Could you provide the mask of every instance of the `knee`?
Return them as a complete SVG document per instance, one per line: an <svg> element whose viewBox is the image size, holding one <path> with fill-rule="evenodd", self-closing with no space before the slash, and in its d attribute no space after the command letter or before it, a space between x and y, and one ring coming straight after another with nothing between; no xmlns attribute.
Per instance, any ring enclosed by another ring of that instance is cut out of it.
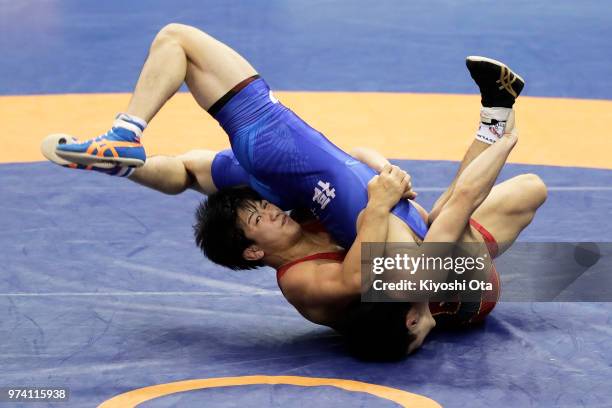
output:
<svg viewBox="0 0 612 408"><path fill-rule="evenodd" d="M539 176L535 174L530 173L520 176L522 180L523 189L525 190L526 196L530 197L535 209L539 208L547 199L547 187L543 180Z"/></svg>
<svg viewBox="0 0 612 408"><path fill-rule="evenodd" d="M180 42L181 37L183 36L186 30L188 30L189 26L177 23L170 23L163 27L157 34L153 42L153 45L157 45L161 43L174 42Z"/></svg>

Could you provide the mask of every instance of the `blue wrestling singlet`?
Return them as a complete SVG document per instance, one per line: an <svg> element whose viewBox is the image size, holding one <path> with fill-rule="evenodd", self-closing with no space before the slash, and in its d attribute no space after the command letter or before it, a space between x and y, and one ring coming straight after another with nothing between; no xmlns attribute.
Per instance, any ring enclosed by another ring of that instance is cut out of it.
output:
<svg viewBox="0 0 612 408"><path fill-rule="evenodd" d="M220 189L242 185L246 185L257 191L259 195L283 209L288 210L293 208L285 203L282 198L252 176L242 167L234 155L231 149L227 149L217 153L214 158L211 167L211 176L215 186Z"/></svg>
<svg viewBox="0 0 612 408"><path fill-rule="evenodd" d="M367 184L377 173L368 166L358 161L334 145L322 134L314 129L274 98L268 86L263 79L256 79L233 96L214 116L229 136L234 155L249 176L249 184L265 198L284 209L297 208L308 208L323 224L339 244L346 248L351 246L356 236L356 222L359 214L365 207L368 201ZM408 201L402 200L391 212L404 221L421 239L427 233L427 226L417 211Z"/></svg>

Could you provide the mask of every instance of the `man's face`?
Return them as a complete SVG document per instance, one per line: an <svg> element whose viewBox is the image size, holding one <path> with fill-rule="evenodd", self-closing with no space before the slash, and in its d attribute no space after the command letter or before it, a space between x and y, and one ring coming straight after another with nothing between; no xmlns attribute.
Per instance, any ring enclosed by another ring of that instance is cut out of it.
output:
<svg viewBox="0 0 612 408"><path fill-rule="evenodd" d="M424 340L431 330L435 327L436 323L430 311L427 303L415 303L411 308L406 315L406 326L409 331L417 337L408 345L407 353L409 354L420 348Z"/></svg>
<svg viewBox="0 0 612 408"><path fill-rule="evenodd" d="M278 207L265 200L250 202L247 207L238 211L238 216L242 227L246 237L254 241L259 247L268 252L282 249L291 244L298 238L302 227Z"/></svg>

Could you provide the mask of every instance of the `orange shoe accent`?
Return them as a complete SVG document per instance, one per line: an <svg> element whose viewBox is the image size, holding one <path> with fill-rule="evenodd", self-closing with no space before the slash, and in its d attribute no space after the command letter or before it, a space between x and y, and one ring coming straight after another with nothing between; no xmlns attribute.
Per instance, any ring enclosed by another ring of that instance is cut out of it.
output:
<svg viewBox="0 0 612 408"><path fill-rule="evenodd" d="M120 156L115 148L118 147L138 147L143 146L139 143L120 141L104 141L102 142L92 141L88 147L85 153L89 155L94 155L100 157L105 157L105 152L109 150L114 158L119 158ZM94 150L97 152L94 154Z"/></svg>
<svg viewBox="0 0 612 408"><path fill-rule="evenodd" d="M99 149L99 146L97 142L92 142L87 149L85 153L91 155L93 155L93 151Z"/></svg>
<svg viewBox="0 0 612 408"><path fill-rule="evenodd" d="M118 158L119 156L118 152L115 149L113 145L108 144L106 145L105 145L99 150L97 155L100 157L105 157L105 155L106 151L110 151L114 158Z"/></svg>

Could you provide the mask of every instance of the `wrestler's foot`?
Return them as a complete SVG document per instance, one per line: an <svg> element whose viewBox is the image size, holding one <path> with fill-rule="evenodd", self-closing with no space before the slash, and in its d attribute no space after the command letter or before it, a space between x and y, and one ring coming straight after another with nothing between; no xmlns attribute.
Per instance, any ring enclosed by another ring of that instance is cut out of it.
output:
<svg viewBox="0 0 612 408"><path fill-rule="evenodd" d="M100 162L94 165L89 165L87 166L71 162L61 158L56 153L56 148L60 145L66 145L79 144L80 142L74 137L64 134L51 134L45 138L41 144L41 153L49 160L54 163L63 167L76 169L91 170L111 175L125 177L131 175L135 168L130 167L123 167L113 163L108 163Z"/></svg>
<svg viewBox="0 0 612 408"><path fill-rule="evenodd" d="M525 83L522 78L503 63L489 58L477 56L470 56L466 58L466 64L471 76L479 87L481 94L481 102L483 107L498 107L511 108L524 87Z"/></svg>
<svg viewBox="0 0 612 408"><path fill-rule="evenodd" d="M82 142L59 144L56 147L55 153L62 159L85 166L91 166L104 167L108 166L139 167L145 163L146 157L144 148L140 142L140 138L145 125L131 120L126 115L120 114L116 119L111 130L102 136Z"/></svg>

